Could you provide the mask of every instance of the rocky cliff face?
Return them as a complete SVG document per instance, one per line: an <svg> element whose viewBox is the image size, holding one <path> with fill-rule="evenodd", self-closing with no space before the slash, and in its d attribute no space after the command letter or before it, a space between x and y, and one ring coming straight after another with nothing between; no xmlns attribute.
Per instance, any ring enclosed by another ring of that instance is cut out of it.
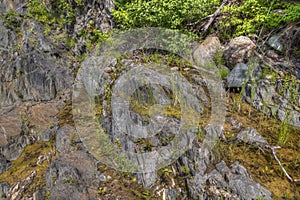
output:
<svg viewBox="0 0 300 200"><path fill-rule="evenodd" d="M59 127L58 113L65 106L67 101L70 100L70 94L74 78L74 71L76 67L76 61L67 51L62 41L58 41L59 36L45 35L45 25L39 22L23 16L19 27L8 27L3 20L0 20L0 110L0 153L1 157L0 170L2 174L12 166L12 162L20 157L26 146L43 141L53 141ZM65 30L58 30L57 35L63 35L67 32L76 34L75 29L79 31L87 27L90 20L93 20L101 30L105 30L111 27L112 23L109 17L108 10L113 6L112 2L100 2L84 1L85 9L80 11L78 18L71 27L66 27ZM26 15L28 1L4 1L0 3L1 13L5 13L10 9L15 9L21 16ZM9 199L21 199L24 192L35 178L33 177L23 186L23 189L14 189L6 190L3 184L1 191L1 200L5 197ZM47 152L40 162L55 155L55 147L53 152Z"/></svg>
<svg viewBox="0 0 300 200"><path fill-rule="evenodd" d="M5 1L0 1L0 10L4 13L13 8L17 12L12 21L17 23L7 24L9 15L2 14L0 21L0 190L0 199L73 199L147 199L151 197L155 199L249 199L254 198L272 199L273 194L265 187L254 179L243 165L235 160L229 164L222 160L212 147L217 145L219 138L229 145L234 143L252 145L262 148L269 143L256 131L227 116L225 130L229 126L234 135L226 135L223 127L207 125L200 131L187 152L174 162L157 172L133 174L118 172L100 163L88 150L73 121L72 108L72 90L75 83L75 76L86 53L90 53L93 48L89 48L96 30L103 32L111 29L114 25L110 11L114 6L114 2L110 0L97 1L83 0L78 8L78 1L68 1L76 15L75 19L48 31L48 25L26 15L29 1ZM214 62L219 50L224 50L225 66L217 66L232 73L226 77L228 88L244 88L243 99L258 110L285 122L285 116L292 113L289 123L300 128L299 102L300 104L299 87L294 89L287 87L282 94L279 81L274 89L263 75L261 62L252 70L251 58L254 54L255 44L247 37L234 38L225 48L216 37L208 37L194 52L195 61L202 63ZM130 71L140 58L138 54L131 57L113 62L110 67L105 69L104 82L98 82L102 94L95 109L97 116L102 122L102 127L107 131L112 142L121 147L145 151L164 146L174 137L171 132L176 132L180 121L174 108L165 119L169 119L168 126L162 130L159 137L151 140L135 140L114 130L111 114L109 92L114 84L124 71ZM199 88L208 84L198 75L193 74L196 70L189 66L182 68L171 66L173 71L181 71L189 76L198 100L206 107L210 100L205 95L207 91ZM148 108L144 106L141 110L137 108L130 108L137 112L126 117L135 119L131 123L149 123L149 117L142 112ZM164 104L171 104L170 91L165 88L160 91L155 91ZM260 79L255 86L253 82L244 83L255 78ZM140 89L138 96L143 96L145 89ZM217 139L213 141L206 139L205 135ZM124 127L129 127L129 122L124 121ZM55 2L48 2L50 6L55 6ZM289 101L290 96L294 96L293 101ZM199 105L192 105L200 110ZM293 95L290 91L297 91ZM296 70L291 71L296 75ZM159 110L151 111L159 113Z"/></svg>

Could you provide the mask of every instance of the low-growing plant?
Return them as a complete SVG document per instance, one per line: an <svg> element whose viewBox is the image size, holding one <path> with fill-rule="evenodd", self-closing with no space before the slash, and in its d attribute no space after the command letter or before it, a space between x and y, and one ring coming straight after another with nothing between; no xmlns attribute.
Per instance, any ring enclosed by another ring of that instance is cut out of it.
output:
<svg viewBox="0 0 300 200"><path fill-rule="evenodd" d="M219 69L219 74L220 72L221 79L223 79L223 80L229 75L230 71L229 69Z"/></svg>
<svg viewBox="0 0 300 200"><path fill-rule="evenodd" d="M273 0L244 0L243 2L239 1L235 3L224 6L223 9L224 16L219 25L219 29L222 35L228 39L233 36L248 35L255 35L260 36L263 32L272 30L280 27L287 23L300 19L300 4L292 4L285 1Z"/></svg>
<svg viewBox="0 0 300 200"><path fill-rule="evenodd" d="M283 121L282 121L280 129L278 135L278 144L283 145L287 143L289 138L290 131L288 126L289 114L290 113L286 112L286 115Z"/></svg>
<svg viewBox="0 0 300 200"><path fill-rule="evenodd" d="M123 29L130 29L140 27L159 27L175 29L184 30L188 24L193 23L211 14L215 11L217 7L220 3L220 0L167 0L145 0L133 1L115 0L116 9L112 11L114 18L117 23Z"/></svg>
<svg viewBox="0 0 300 200"><path fill-rule="evenodd" d="M43 23L50 23L54 21L53 15L51 14L47 8L46 3L40 0L32 0L28 2L28 9L27 16Z"/></svg>
<svg viewBox="0 0 300 200"><path fill-rule="evenodd" d="M5 13L4 14L4 23L7 27L12 28L19 28L21 25L21 18L19 13L17 13L14 9L10 9Z"/></svg>

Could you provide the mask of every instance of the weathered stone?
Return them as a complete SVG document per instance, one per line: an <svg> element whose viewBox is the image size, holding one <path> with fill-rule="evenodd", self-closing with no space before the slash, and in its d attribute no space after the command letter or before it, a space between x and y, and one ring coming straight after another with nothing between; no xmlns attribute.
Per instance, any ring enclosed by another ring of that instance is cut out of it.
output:
<svg viewBox="0 0 300 200"><path fill-rule="evenodd" d="M236 129L240 129L241 128L243 124L239 121L235 119L231 119L230 123L232 127L232 128Z"/></svg>
<svg viewBox="0 0 300 200"><path fill-rule="evenodd" d="M32 198L32 200L44 200L45 198L45 191L43 190L39 190L35 192L34 191Z"/></svg>
<svg viewBox="0 0 300 200"><path fill-rule="evenodd" d="M8 192L10 188L10 185L5 182L0 182L0 199L3 200L1 199L5 200L7 196Z"/></svg>
<svg viewBox="0 0 300 200"><path fill-rule="evenodd" d="M13 9L14 10L18 9L19 12L21 10L17 8L20 8L25 2L25 0L4 0L2 1L5 6L6 9L3 11L5 12L9 10L9 9Z"/></svg>
<svg viewBox="0 0 300 200"><path fill-rule="evenodd" d="M6 158L5 156L4 158L4 156L0 154L0 174L7 170L11 165L11 164Z"/></svg>
<svg viewBox="0 0 300 200"><path fill-rule="evenodd" d="M38 134L38 140L46 141L50 141L57 131L58 127L58 123L55 123L55 124L46 128L46 129Z"/></svg>
<svg viewBox="0 0 300 200"><path fill-rule="evenodd" d="M214 200L222 196L226 194L226 199L241 199L245 200L259 198L272 199L272 194L265 188L258 183L253 180L244 167L237 162L234 163L228 168L225 162L221 160L221 162L217 164L215 169L209 172L203 176L196 174L193 180L188 180L188 184L191 191L192 198L199 199L207 199L208 196L212 196ZM222 188L227 188L226 192Z"/></svg>
<svg viewBox="0 0 300 200"><path fill-rule="evenodd" d="M62 127L57 131L56 140L56 146L57 150L61 153L63 152L67 152L73 150L75 150L75 146L74 142L78 141L79 140L77 132L75 128L71 126L67 125ZM72 143L73 141L73 145Z"/></svg>
<svg viewBox="0 0 300 200"><path fill-rule="evenodd" d="M226 78L227 80L227 87L232 88L237 88L241 87L245 84L247 76L248 68L246 64L242 63L238 63Z"/></svg>
<svg viewBox="0 0 300 200"><path fill-rule="evenodd" d="M237 193L240 198L245 200L253 198L262 198L266 200L272 199L272 195L270 191L269 191L258 183L255 182L248 173L246 169L241 165L237 162L234 162L231 166L231 173L229 176L229 188L236 193Z"/></svg>
<svg viewBox="0 0 300 200"><path fill-rule="evenodd" d="M57 183L56 186L51 189L50 196L49 200L56 200L60 199L71 200L89 200L90 198L86 187L82 186L75 186L71 184L69 184Z"/></svg>
<svg viewBox="0 0 300 200"><path fill-rule="evenodd" d="M5 157L7 160L12 161L10 160L15 160L20 156L23 151L24 147L28 145L30 143L29 138L25 135L21 135L16 137L15 137L11 139L10 140L8 144L4 146L0 147L0 153L2 153Z"/></svg>
<svg viewBox="0 0 300 200"><path fill-rule="evenodd" d="M256 46L249 38L244 36L240 36L231 40L229 44L226 46L223 54L227 63L227 67L231 68L231 69L238 63L246 63L251 56L253 55L253 52L256 47Z"/></svg>
<svg viewBox="0 0 300 200"><path fill-rule="evenodd" d="M239 132L236 137L237 140L240 141L250 144L268 144L268 143L255 129L248 127L247 128Z"/></svg>
<svg viewBox="0 0 300 200"><path fill-rule="evenodd" d="M31 130L35 132L37 134L42 132L43 131L44 131L55 124L57 120L56 117L59 111L58 108L58 103L53 101L53 102L42 103L32 106L30 110L30 115L29 119L30 123L32 126Z"/></svg>
<svg viewBox="0 0 300 200"><path fill-rule="evenodd" d="M222 47L218 37L211 36L213 37L208 37L193 51L192 58L198 66L205 67L207 64L212 63L213 63L213 58L217 53L217 52L222 50Z"/></svg>
<svg viewBox="0 0 300 200"><path fill-rule="evenodd" d="M247 84L245 88L244 99L247 103L251 104L255 108L263 112L268 115L278 118L282 121L286 119L288 124L295 126L300 127L300 113L298 110L297 105L292 105L290 101L277 93L275 87L271 85L268 81L262 80L256 82L256 85L252 84ZM297 98L300 98L299 94Z"/></svg>
<svg viewBox="0 0 300 200"><path fill-rule="evenodd" d="M283 47L281 43L280 44L280 40L281 36L279 35L275 35L271 37L270 37L268 41L268 44L273 48L276 50L281 52L283 49Z"/></svg>
<svg viewBox="0 0 300 200"><path fill-rule="evenodd" d="M32 182L35 176L36 176L36 172L34 171L27 177L22 181L17 183L10 188L8 192L8 199L15 200L20 200L24 192Z"/></svg>
<svg viewBox="0 0 300 200"><path fill-rule="evenodd" d="M49 165L46 171L46 186L48 191L50 191L50 199L84 199L95 198L95 193L87 192L90 187L95 188L98 186L100 180L96 179L97 175L97 167L94 160L87 153L80 151L73 151L75 152L66 153L62 154ZM69 198L71 194L71 198Z"/></svg>
<svg viewBox="0 0 300 200"><path fill-rule="evenodd" d="M10 137L15 137L19 135L22 131L22 124L23 122L28 120L28 118L26 110L27 110L25 106L21 106L13 109L8 108L4 109L1 109L0 120L0 147L5 145L9 143Z"/></svg>
<svg viewBox="0 0 300 200"><path fill-rule="evenodd" d="M16 43L18 40L16 35L13 31L1 26L0 31L0 60L3 60L0 64L1 75L0 76L0 107L9 106L17 103L22 100L29 101L44 101L54 99L59 93L68 88L70 88L73 81L72 72L68 67L69 63L67 59L58 58L55 56L59 51L50 40L43 35L43 26L37 22L28 20L24 22L22 28L23 42L19 49L15 49ZM0 25L4 22L0 21Z"/></svg>

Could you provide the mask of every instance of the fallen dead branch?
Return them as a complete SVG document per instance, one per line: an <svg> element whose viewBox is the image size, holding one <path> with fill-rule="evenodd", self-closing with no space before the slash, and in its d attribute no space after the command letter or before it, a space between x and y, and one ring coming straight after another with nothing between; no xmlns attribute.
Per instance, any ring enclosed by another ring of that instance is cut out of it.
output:
<svg viewBox="0 0 300 200"><path fill-rule="evenodd" d="M271 150L273 155L275 159L286 176L291 182L300 182L300 179L293 179L287 172L278 158L276 153L276 149L280 149L282 147L278 146L273 146L265 145L264 148L272 149Z"/></svg>
<svg viewBox="0 0 300 200"><path fill-rule="evenodd" d="M281 162L277 156L276 151L276 149L280 149L282 147L278 146L272 146L259 143L253 142L255 143L247 143L246 141L246 144L253 145L253 144L257 145L257 147L264 153L262 154L266 154L264 150L265 149L270 149L272 152L274 158L277 162L287 178L288 178L290 182L294 183L296 182L300 182L300 179L295 179L290 176L283 166ZM232 142L237 142L237 140L231 141L227 141L227 140L223 133L221 133L220 138L227 144L231 143Z"/></svg>
<svg viewBox="0 0 300 200"><path fill-rule="evenodd" d="M215 19L219 14L222 9L222 7L226 4L228 0L223 0L223 1L219 7L218 8L213 15L211 15L209 20L205 26L204 24L203 30L203 34L204 34L206 33L208 29L211 25Z"/></svg>

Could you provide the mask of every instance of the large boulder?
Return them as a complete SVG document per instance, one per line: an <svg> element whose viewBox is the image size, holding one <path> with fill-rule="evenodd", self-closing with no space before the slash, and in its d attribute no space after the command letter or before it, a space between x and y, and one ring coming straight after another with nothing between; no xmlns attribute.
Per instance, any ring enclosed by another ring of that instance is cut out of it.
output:
<svg viewBox="0 0 300 200"><path fill-rule="evenodd" d="M231 68L231 69L238 63L246 63L253 54L254 50L255 50L256 46L248 37L242 36L240 36L236 38L233 38L225 48L223 54L225 59L227 63L227 67Z"/></svg>
<svg viewBox="0 0 300 200"><path fill-rule="evenodd" d="M271 84L268 80L261 80L254 83L250 83L246 84L244 96L243 95L244 100L258 110L261 111L270 116L272 116L282 121L286 120L287 123L294 126L300 127L300 114L299 103L293 102L290 101L290 96L286 93L291 93L289 88L285 91L286 95L281 95L277 92L276 87ZM295 98L300 102L300 95L299 91L295 94Z"/></svg>
<svg viewBox="0 0 300 200"><path fill-rule="evenodd" d="M202 67L206 67L204 66L211 63L213 63L213 59L215 55L216 55L218 51L222 51L222 46L218 38L219 37L212 36L210 37L208 37L193 51L192 56L193 61L198 65Z"/></svg>
<svg viewBox="0 0 300 200"><path fill-rule="evenodd" d="M232 88L239 88L243 86L246 82L247 75L248 71L248 66L246 64L242 63L238 63L226 78L227 80L227 87Z"/></svg>
<svg viewBox="0 0 300 200"><path fill-rule="evenodd" d="M63 54L59 51L51 41L43 35L43 26L37 22L33 21L24 21L22 28L22 38L18 38L15 32L5 27L0 20L0 68L1 72L0 79L0 108L3 107L13 105L22 101L48 101L54 99L57 95L70 88L73 81L72 72L70 69L70 62L66 59L62 59L57 53ZM17 44L18 39L22 39L22 45Z"/></svg>
<svg viewBox="0 0 300 200"><path fill-rule="evenodd" d="M229 168L224 161L217 164L215 169L203 175L196 174L193 179L188 181L189 188L193 199L219 199L222 195L226 199L240 199L244 200L262 198L266 200L272 199L272 195L270 191L269 191L258 183L254 181L247 171L242 165L235 161Z"/></svg>
<svg viewBox="0 0 300 200"><path fill-rule="evenodd" d="M75 145L81 143L78 134L76 130L73 126L66 125L58 129L56 136L56 143L55 141L57 151L61 153L67 153L76 150L77 145Z"/></svg>
<svg viewBox="0 0 300 200"><path fill-rule="evenodd" d="M46 187L48 191L50 191L50 200L63 199L70 199L79 200L96 199L96 189L99 184L100 179L97 179L97 167L95 162L91 156L85 152L81 151L75 151L71 152L62 154L49 165L46 172Z"/></svg>

